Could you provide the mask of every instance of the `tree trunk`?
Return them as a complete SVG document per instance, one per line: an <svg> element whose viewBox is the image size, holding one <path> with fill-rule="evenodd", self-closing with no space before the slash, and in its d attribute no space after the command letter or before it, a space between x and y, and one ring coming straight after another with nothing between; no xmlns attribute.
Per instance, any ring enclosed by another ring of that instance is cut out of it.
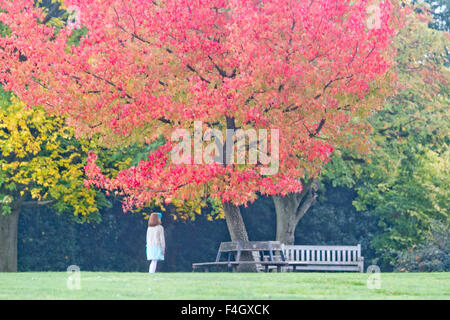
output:
<svg viewBox="0 0 450 320"><path fill-rule="evenodd" d="M306 213L315 201L319 184L318 180L313 180L304 184L302 192L289 194L283 197L277 196L271 196L274 202L276 213L276 240L288 245L294 244L295 240L295 230L300 220Z"/></svg>
<svg viewBox="0 0 450 320"><path fill-rule="evenodd" d="M233 241L248 241L248 236L242 216L239 207L229 202L224 202L224 208L226 220L231 239ZM241 265L236 269L240 272L256 272L256 265ZM242 252L240 259L242 261L254 261L253 255L249 252Z"/></svg>
<svg viewBox="0 0 450 320"><path fill-rule="evenodd" d="M276 240L282 243L290 245L294 244L295 236L294 238L294 233L298 222L295 214L297 210L299 204L301 200L300 194L289 194L283 197L277 196L273 196L273 200L275 205L276 217Z"/></svg>
<svg viewBox="0 0 450 320"><path fill-rule="evenodd" d="M17 249L18 227L18 221L20 209L20 205L12 208L10 214L4 215L0 214L0 272L17 272Z"/></svg>

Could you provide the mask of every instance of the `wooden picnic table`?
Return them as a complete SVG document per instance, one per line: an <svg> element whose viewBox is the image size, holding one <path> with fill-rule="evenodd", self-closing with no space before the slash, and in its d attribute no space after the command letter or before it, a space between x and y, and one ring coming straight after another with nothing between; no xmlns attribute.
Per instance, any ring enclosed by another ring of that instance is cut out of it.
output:
<svg viewBox="0 0 450 320"><path fill-rule="evenodd" d="M281 267L287 265L282 248L282 244L278 241L236 241L232 242L221 242L216 258L216 261L212 262L193 263L193 271L200 269L204 269L207 273L210 267L227 267L234 272L236 271L238 266L248 264L261 265L267 273L270 266L276 267L278 272L281 272ZM242 252L247 252L256 253L257 258L251 261L247 261L241 260ZM274 257L276 251L280 252L281 261L276 261ZM220 260L226 255L227 260L225 262Z"/></svg>

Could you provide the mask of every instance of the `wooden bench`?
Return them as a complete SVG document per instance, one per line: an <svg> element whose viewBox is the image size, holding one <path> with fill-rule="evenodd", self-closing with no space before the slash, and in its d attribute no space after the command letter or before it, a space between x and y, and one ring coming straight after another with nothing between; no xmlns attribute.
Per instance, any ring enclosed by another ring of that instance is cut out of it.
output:
<svg viewBox="0 0 450 320"><path fill-rule="evenodd" d="M207 273L211 267L229 267L234 273L239 265L252 264L262 267L267 273L269 271L269 267L276 267L278 272L280 272L282 266L288 265L284 258L282 243L275 241L250 241L246 242L240 241L235 242L221 242L216 258L215 262L192 263L193 271L200 269L204 269ZM252 261L244 261L240 260L242 252L246 252L257 253L257 258ZM274 257L276 251L281 252L281 261L275 261ZM222 256L226 256L227 261L221 261ZM268 254L268 259L264 259L265 254Z"/></svg>
<svg viewBox="0 0 450 320"><path fill-rule="evenodd" d="M283 245L283 251L285 259L288 263L288 267L294 271L298 270L337 271L355 271L364 272L364 259L361 254L361 247L359 243L357 246L328 246L306 245Z"/></svg>

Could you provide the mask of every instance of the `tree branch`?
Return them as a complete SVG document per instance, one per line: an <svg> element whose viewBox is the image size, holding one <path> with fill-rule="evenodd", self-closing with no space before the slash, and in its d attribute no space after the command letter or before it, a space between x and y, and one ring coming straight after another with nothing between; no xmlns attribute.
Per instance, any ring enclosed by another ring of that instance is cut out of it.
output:
<svg viewBox="0 0 450 320"><path fill-rule="evenodd" d="M297 222L304 216L309 209L314 203L317 197L317 191L319 187L319 180L315 179L307 183L302 192L306 192L306 196L304 196L296 212L296 218Z"/></svg>
<svg viewBox="0 0 450 320"><path fill-rule="evenodd" d="M22 205L25 206L41 206L50 205L56 203L56 200L48 200L46 201L26 201L22 202Z"/></svg>

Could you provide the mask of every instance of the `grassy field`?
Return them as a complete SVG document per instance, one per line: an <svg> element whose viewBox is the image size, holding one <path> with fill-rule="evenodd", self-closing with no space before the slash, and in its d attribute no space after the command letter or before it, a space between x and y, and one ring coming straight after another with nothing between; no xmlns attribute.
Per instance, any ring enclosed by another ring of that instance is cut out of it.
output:
<svg viewBox="0 0 450 320"><path fill-rule="evenodd" d="M450 299L450 273L381 273L381 289L369 289L366 284L369 274L349 273L259 273L255 274L211 273L158 273L154 274L140 273L80 272L81 286L80 290L69 290L67 286L68 273L62 272L28 272L26 273L0 273L0 299Z"/></svg>

